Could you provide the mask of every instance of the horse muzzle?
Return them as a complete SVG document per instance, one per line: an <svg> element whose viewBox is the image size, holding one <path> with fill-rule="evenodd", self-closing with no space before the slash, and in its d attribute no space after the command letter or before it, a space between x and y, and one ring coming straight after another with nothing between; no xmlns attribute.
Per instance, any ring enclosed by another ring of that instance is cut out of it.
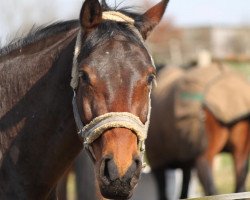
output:
<svg viewBox="0 0 250 200"><path fill-rule="evenodd" d="M107 155L104 159L103 157L101 164L99 177L100 175L99 183L99 187L102 194L105 198L114 199L128 199L132 196L134 187L137 185L142 167L141 160L139 157L135 157L131 165L123 177L119 177L119 175L117 167L112 157L108 156Z"/></svg>

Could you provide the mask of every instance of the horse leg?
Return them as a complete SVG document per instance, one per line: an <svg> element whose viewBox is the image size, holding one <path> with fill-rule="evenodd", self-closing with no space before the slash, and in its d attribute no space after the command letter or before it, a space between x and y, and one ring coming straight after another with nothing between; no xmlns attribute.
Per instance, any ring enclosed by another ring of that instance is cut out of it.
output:
<svg viewBox="0 0 250 200"><path fill-rule="evenodd" d="M167 200L167 198L165 192L166 184L165 175L165 171L164 169L160 169L158 170L154 170L152 171L154 176L156 180L158 192L159 197L158 195L158 198L160 200Z"/></svg>
<svg viewBox="0 0 250 200"><path fill-rule="evenodd" d="M183 199L186 199L188 196L188 192L189 186L191 175L191 169L190 167L186 167L182 169L183 173L183 179L182 186L181 197L179 198Z"/></svg>
<svg viewBox="0 0 250 200"><path fill-rule="evenodd" d="M248 171L248 160L250 148L250 126L249 122L246 120L238 123L233 126L231 130L231 134L229 139L229 143L232 148L233 159L234 161L235 173L236 187L235 192L242 192L246 191L245 188L245 183Z"/></svg>
<svg viewBox="0 0 250 200"><path fill-rule="evenodd" d="M238 155L234 156L235 167L236 175L236 187L235 192L244 192L246 191L245 184L246 179L248 171L248 161L246 157L246 160L237 161L237 156Z"/></svg>
<svg viewBox="0 0 250 200"><path fill-rule="evenodd" d="M206 196L207 195L213 195L217 193L214 182L212 172L212 165L206 158L202 157L198 159L196 165L197 170L197 174L201 184L203 187Z"/></svg>
<svg viewBox="0 0 250 200"><path fill-rule="evenodd" d="M206 134L208 145L203 155L198 158L196 163L198 176L203 187L206 195L213 195L217 193L214 182L213 178L212 171L213 160L216 154L218 154L222 150L226 143L229 135L227 127L221 125L212 114L211 112L205 109L205 113L206 117L205 126Z"/></svg>

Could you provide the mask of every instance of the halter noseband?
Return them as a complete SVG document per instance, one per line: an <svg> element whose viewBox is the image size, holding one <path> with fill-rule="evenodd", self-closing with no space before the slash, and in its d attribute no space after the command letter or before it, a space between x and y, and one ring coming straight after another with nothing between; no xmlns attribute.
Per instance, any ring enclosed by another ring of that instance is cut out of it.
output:
<svg viewBox="0 0 250 200"><path fill-rule="evenodd" d="M130 130L135 133L138 139L138 148L140 152L142 161L143 161L144 151L145 153L145 140L147 137L147 133L149 124L151 109L150 92L149 95L149 104L147 120L144 125L139 118L139 117L127 112L110 112L102 115L95 118L89 123L87 125L83 125L77 106L76 99L76 95L75 91L78 85L79 74L78 71L78 65L77 58L80 52L81 46L81 31L79 31L76 42L74 56L73 60L72 75L71 83L70 84L73 89L74 93L72 102L75 121L78 129L78 133L80 137L84 139L84 147L90 155L90 157L95 161L95 156L92 149L91 144L98 138L106 131L113 128L125 128ZM131 18L119 12L112 11L103 12L103 20L111 20L120 22L124 22L129 24L131 28L140 39L143 44L144 44L143 38L139 32L134 26L134 20Z"/></svg>

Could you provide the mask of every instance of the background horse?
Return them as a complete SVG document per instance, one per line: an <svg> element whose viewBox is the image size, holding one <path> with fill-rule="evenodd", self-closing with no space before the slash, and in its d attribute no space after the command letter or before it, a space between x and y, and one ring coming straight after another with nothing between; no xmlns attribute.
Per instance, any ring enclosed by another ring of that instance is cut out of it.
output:
<svg viewBox="0 0 250 200"><path fill-rule="evenodd" d="M223 77L226 73L221 65L213 65L206 68L195 68L188 71L173 68L162 70L159 75L158 82L158 86L153 93L151 123L149 129L148 139L146 141L146 149L149 162L157 182L160 200L166 200L165 189L166 186L164 173L165 169L174 168L181 168L183 172L183 181L182 185L181 198L186 198L188 193L188 188L192 167L197 166L198 175L204 189L206 195L211 195L216 193L212 173L212 165L215 155L224 150L232 153L235 165L236 179L236 192L240 192L245 190L245 181L247 173L248 159L250 147L250 134L249 113L242 115L236 120L229 122L224 122L218 119L207 105L209 105L204 98L205 93L209 93L209 87L216 83L218 76ZM246 100L244 94L237 96L237 87L228 86L222 89L226 92L231 91L230 98L233 99L232 94L236 95L236 99L241 103L240 99ZM239 110L240 105L236 103L232 106L234 111ZM213 95L213 99L220 98L220 96ZM231 101L227 95L227 102ZM220 90L220 94L224 94L224 92ZM243 89L243 94L247 91Z"/></svg>
<svg viewBox="0 0 250 200"><path fill-rule="evenodd" d="M138 181L142 166L140 146L145 138L146 130L146 124L149 113L149 95L155 71L150 55L144 45L144 41L163 16L168 0L163 0L143 14L134 13L122 10L118 11L111 11L104 1L102 5L96 0L86 0L81 9L79 21L70 21L51 25L33 32L27 37L2 49L0 53L0 97L1 101L0 118L0 199L57 199L55 190L58 180L69 167L82 148L83 141L94 161L97 182L103 196L110 198L129 198ZM111 119L117 119L117 124L106 123ZM76 134L74 115L80 136ZM72 97L73 101L74 117L72 110ZM123 123L123 119L127 119L127 124ZM105 125L99 130L101 123Z"/></svg>

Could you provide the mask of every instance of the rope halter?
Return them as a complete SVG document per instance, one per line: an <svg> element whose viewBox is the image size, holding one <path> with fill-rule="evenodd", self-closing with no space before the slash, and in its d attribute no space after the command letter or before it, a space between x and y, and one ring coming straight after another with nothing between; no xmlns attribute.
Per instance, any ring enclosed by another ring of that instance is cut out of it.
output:
<svg viewBox="0 0 250 200"><path fill-rule="evenodd" d="M84 147L90 155L93 160L96 160L91 144L98 138L106 131L113 128L125 128L130 130L137 135L138 143L138 150L140 151L142 163L145 150L145 140L147 137L147 133L149 124L151 109L150 92L149 95L149 99L148 106L149 104L147 120L145 124L140 121L139 117L127 112L110 112L99 116L93 119L89 124L83 125L77 106L76 97L75 91L78 85L79 78L79 74L78 70L79 64L77 61L77 59L80 53L81 45L81 31L79 31L76 41L75 49L74 54L72 72L72 77L70 85L73 88L74 94L72 102L75 121L78 129L78 133L81 138L83 138L84 143ZM103 20L110 20L127 23L130 27L133 32L137 35L143 44L144 42L142 37L138 30L134 25L134 20L131 18L119 12L113 11L107 11L102 14ZM152 63L153 65L153 61L151 57ZM145 49L147 49L144 45Z"/></svg>

